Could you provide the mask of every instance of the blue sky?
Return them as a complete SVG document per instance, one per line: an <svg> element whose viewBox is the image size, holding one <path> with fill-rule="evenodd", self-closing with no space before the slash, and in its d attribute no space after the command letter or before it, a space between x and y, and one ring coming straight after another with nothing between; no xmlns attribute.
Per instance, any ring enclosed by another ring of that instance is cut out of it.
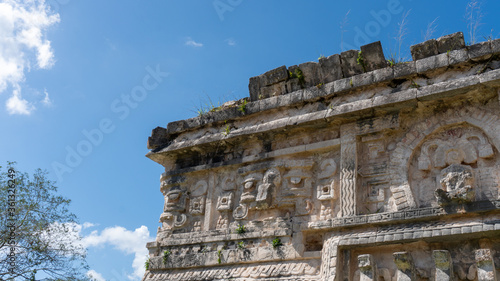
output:
<svg viewBox="0 0 500 281"><path fill-rule="evenodd" d="M159 190L159 178L163 170L161 166L146 158L146 141L152 129L172 121L194 117L200 108L248 96L248 79L282 65L291 66L340 52L346 49L381 40L386 54L409 58L409 45L459 31L464 31L466 41L471 42L466 15L467 0L431 1L427 0L339 1L281 1L218 0L212 1L128 0L124 1L64 0L0 0L0 161L17 161L19 170L32 172L36 168L46 169L51 179L58 181L60 193L72 200L71 209L79 218L81 224L79 230L88 248L88 262L98 280L139 280L146 254L144 242L154 240L164 200ZM499 10L500 2L479 0L482 15L477 30L476 41L484 41L486 37L499 38L500 25L494 12ZM403 21L403 37L400 54L396 37Z"/></svg>

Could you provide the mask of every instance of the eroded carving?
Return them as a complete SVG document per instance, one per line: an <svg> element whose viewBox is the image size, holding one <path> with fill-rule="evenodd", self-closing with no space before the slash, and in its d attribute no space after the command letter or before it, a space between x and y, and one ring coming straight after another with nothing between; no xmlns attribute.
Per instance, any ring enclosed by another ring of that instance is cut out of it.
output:
<svg viewBox="0 0 500 281"><path fill-rule="evenodd" d="M329 200L336 199L336 195L335 188L336 182L333 178L337 171L337 165L333 159L328 159L323 161L320 165L320 172L318 176L318 181L319 183L317 187L317 200Z"/></svg>
<svg viewBox="0 0 500 281"><path fill-rule="evenodd" d="M475 197L474 183L474 179L471 166L461 165L457 164L453 164L448 167L442 170L441 174L441 178L440 182L442 186L442 189L436 189L436 196L438 200L438 204L443 205L449 204L453 201L460 203L473 201Z"/></svg>
<svg viewBox="0 0 500 281"><path fill-rule="evenodd" d="M263 177L256 174L252 174L248 176L244 179L243 186L243 191L239 202L246 203L255 201L258 181Z"/></svg>
<svg viewBox="0 0 500 281"><path fill-rule="evenodd" d="M175 185L167 190L165 194L164 212L166 212L181 211L179 212L185 211L187 197L185 193L185 189L178 185Z"/></svg>
<svg viewBox="0 0 500 281"><path fill-rule="evenodd" d="M439 129L429 136L416 151L410 166L411 186L420 207L435 206L443 206L453 203L462 203L485 199L494 200L498 197L498 183L494 183L498 175L494 168L499 160L494 160L495 150L481 130L470 125L460 124L462 125Z"/></svg>
<svg viewBox="0 0 500 281"><path fill-rule="evenodd" d="M233 214L234 219L239 220L245 219L247 217L248 213L248 208L246 204L242 204L240 205L234 209Z"/></svg>
<svg viewBox="0 0 500 281"><path fill-rule="evenodd" d="M273 199L273 193L275 193L276 189L281 182L281 178L279 170L275 168L272 168L266 172L263 178L263 183L258 186L256 199L255 199L257 203L257 207L261 209L265 209L271 207Z"/></svg>

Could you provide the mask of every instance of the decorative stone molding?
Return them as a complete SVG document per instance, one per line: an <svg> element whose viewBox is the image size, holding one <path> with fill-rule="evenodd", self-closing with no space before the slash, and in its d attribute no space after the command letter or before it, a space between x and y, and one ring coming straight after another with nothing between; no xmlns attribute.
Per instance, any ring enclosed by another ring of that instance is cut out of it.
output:
<svg viewBox="0 0 500 281"><path fill-rule="evenodd" d="M495 266L500 246L500 39L465 47L461 32L411 46L413 61L388 67L379 41L361 47L361 52L354 50L289 67L283 66L250 79L250 98L223 105L220 110L194 118L169 123L166 128L156 127L148 141L148 157L165 167L160 180L160 188L165 200L156 241L148 243L151 265L142 281L165 280L236 280L240 281L273 280L470 280L497 280L498 270ZM167 250L171 253L167 258L162 255Z"/></svg>

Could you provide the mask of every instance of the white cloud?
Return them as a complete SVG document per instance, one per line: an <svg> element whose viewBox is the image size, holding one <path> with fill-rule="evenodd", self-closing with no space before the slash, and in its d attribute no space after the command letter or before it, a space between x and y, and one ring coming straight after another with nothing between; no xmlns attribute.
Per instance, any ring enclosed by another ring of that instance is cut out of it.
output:
<svg viewBox="0 0 500 281"><path fill-rule="evenodd" d="M203 47L203 44L195 41L189 37L188 37L185 43L185 45L195 47Z"/></svg>
<svg viewBox="0 0 500 281"><path fill-rule="evenodd" d="M6 101L6 107L9 114L30 115L33 110L35 109L33 105L31 104L26 100L21 97L20 88L17 84L14 88L12 96Z"/></svg>
<svg viewBox="0 0 500 281"><path fill-rule="evenodd" d="M230 46L234 46L236 45L236 41L232 38L229 38L224 41Z"/></svg>
<svg viewBox="0 0 500 281"><path fill-rule="evenodd" d="M99 273L94 270L89 270L86 274L88 278L89 278L93 281L106 281L106 279Z"/></svg>
<svg viewBox="0 0 500 281"><path fill-rule="evenodd" d="M14 114L29 115L35 108L31 103L21 97L21 84L25 79L25 72L31 70L31 64L35 64L40 69L50 69L54 63L54 55L52 51L51 44L44 34L49 27L59 22L60 20L59 14L52 13L46 4L44 0L3 0L0 4L0 66L0 93L4 92L9 86L13 88L11 96L7 101L6 106L9 114Z"/></svg>
<svg viewBox="0 0 500 281"><path fill-rule="evenodd" d="M96 230L92 231L89 235L82 235L82 230L95 226L95 224L88 222L82 224L70 223L51 223L50 230L40 234L43 240L51 241L53 246L53 250L60 249L62 244L67 249L72 248L73 252L82 255L86 253L89 248L94 247L104 248L110 246L125 254L134 254L134 258L132 263L133 273L126 276L132 281L137 281L141 280L145 273L144 264L147 258L148 252L145 244L155 239L149 235L149 231L146 226L142 226L132 231L120 226L108 227L100 232ZM90 269L87 274L87 277L90 273L96 281L100 281L105 280L102 275Z"/></svg>
<svg viewBox="0 0 500 281"><path fill-rule="evenodd" d="M82 241L84 247L101 247L107 245L113 246L118 250L127 254L134 254L135 256L132 265L134 270L133 274L127 277L131 280L139 280L143 277L145 272L144 265L148 251L146 247L147 242L154 240L154 238L150 237L148 228L144 226L131 231L119 226L105 228L101 233L94 231L89 235L84 237Z"/></svg>

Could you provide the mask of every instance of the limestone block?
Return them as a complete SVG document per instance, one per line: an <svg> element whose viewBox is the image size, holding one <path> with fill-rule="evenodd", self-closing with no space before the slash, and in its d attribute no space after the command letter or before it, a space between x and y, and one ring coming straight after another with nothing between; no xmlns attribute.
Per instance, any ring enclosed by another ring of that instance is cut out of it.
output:
<svg viewBox="0 0 500 281"><path fill-rule="evenodd" d="M340 55L339 54L335 54L328 57L319 59L320 72L321 76L321 82L326 84L342 78L342 72Z"/></svg>
<svg viewBox="0 0 500 281"><path fill-rule="evenodd" d="M490 249L480 249L475 251L475 257L477 269L477 275L478 281L497 281L496 271L492 254Z"/></svg>
<svg viewBox="0 0 500 281"><path fill-rule="evenodd" d="M285 84L286 93L290 93L295 92L301 90L304 86L300 83L298 78L294 78L286 81Z"/></svg>
<svg viewBox="0 0 500 281"><path fill-rule="evenodd" d="M282 66L277 68L269 71L265 73L260 76L260 85L263 86L269 86L285 80L288 79L288 72L286 66Z"/></svg>
<svg viewBox="0 0 500 281"><path fill-rule="evenodd" d="M360 74L352 77L353 87L360 87L369 85L373 83L373 74L372 72L368 72L366 73Z"/></svg>
<svg viewBox="0 0 500 281"><path fill-rule="evenodd" d="M373 82L376 83L388 81L392 80L394 77L394 68L390 67L384 67L386 68L379 69L372 72L373 76Z"/></svg>
<svg viewBox="0 0 500 281"><path fill-rule="evenodd" d="M415 62L413 61L411 62L406 62L400 63L396 65L393 67L394 71L394 78L399 78L415 74L417 73L416 66Z"/></svg>
<svg viewBox="0 0 500 281"><path fill-rule="evenodd" d="M438 51L441 54L446 53L449 51L461 49L465 47L465 43L463 34L462 32L458 32L456 33L455 33L443 36L437 39Z"/></svg>
<svg viewBox="0 0 500 281"><path fill-rule="evenodd" d="M360 270L360 281L378 281L377 271L377 267L373 260L373 256L369 254L365 254L363 255L359 255L358 258L358 266Z"/></svg>
<svg viewBox="0 0 500 281"><path fill-rule="evenodd" d="M341 60L342 70L344 78L347 78L364 72L362 66L357 63L359 52L358 50L350 50L341 53Z"/></svg>
<svg viewBox="0 0 500 281"><path fill-rule="evenodd" d="M249 90L250 100L252 101L256 101L259 99L260 89L260 84L259 82L260 80L258 76L254 77L249 78Z"/></svg>
<svg viewBox="0 0 500 281"><path fill-rule="evenodd" d="M433 56L438 54L438 45L436 39L432 39L412 46L410 48L413 60L415 61Z"/></svg>
<svg viewBox="0 0 500 281"><path fill-rule="evenodd" d="M396 276L396 280L399 281L408 281L417 280L416 272L413 260L411 255L407 252L397 252L393 254L394 262L397 268Z"/></svg>
<svg viewBox="0 0 500 281"><path fill-rule="evenodd" d="M492 52L491 45L489 41L485 41L487 42L483 42L469 46L468 47L469 54L469 58L474 61L486 60L492 57Z"/></svg>
<svg viewBox="0 0 500 281"><path fill-rule="evenodd" d="M449 65L452 65L461 63L465 62L469 59L468 50L464 48L464 49L455 50L451 51L448 53Z"/></svg>
<svg viewBox="0 0 500 281"><path fill-rule="evenodd" d="M334 88L335 92L342 92L351 89L353 86L352 78L346 78L338 80L337 80L333 82L334 84Z"/></svg>
<svg viewBox="0 0 500 281"><path fill-rule="evenodd" d="M147 148L150 149L155 149L163 145L166 145L169 141L169 136L167 132L167 129L160 127L156 127L156 128L152 130L152 132L151 137L148 137Z"/></svg>
<svg viewBox="0 0 500 281"><path fill-rule="evenodd" d="M447 54L441 54L418 60L416 62L416 69L418 73L424 73L430 70L434 69L448 66L449 62Z"/></svg>
<svg viewBox="0 0 500 281"><path fill-rule="evenodd" d="M444 250L435 250L432 252L432 256L434 263L435 267L434 280L437 281L446 281L453 280L454 275L453 270L453 265L450 253L448 251Z"/></svg>
<svg viewBox="0 0 500 281"><path fill-rule="evenodd" d="M268 86L284 81L288 78L288 71L286 66L282 66L275 69L269 71L259 76L251 77L249 81L249 86L250 98L252 102L258 100L260 92L260 88Z"/></svg>
<svg viewBox="0 0 500 281"><path fill-rule="evenodd" d="M187 128L187 125L185 120L179 120L181 121L176 121L168 123L167 128L167 130L168 134L171 134L179 132Z"/></svg>
<svg viewBox="0 0 500 281"><path fill-rule="evenodd" d="M303 86L308 87L312 87L317 85L321 83L321 73L320 64L315 62L307 62L299 65L298 68L301 70L304 77L305 85Z"/></svg>
<svg viewBox="0 0 500 281"><path fill-rule="evenodd" d="M386 67L387 66L387 62L384 55L382 46L380 40L360 47L366 70L367 71L371 71Z"/></svg>
<svg viewBox="0 0 500 281"><path fill-rule="evenodd" d="M496 40L491 41L491 44L492 52L496 54L499 53L500 53L500 39L496 39Z"/></svg>

